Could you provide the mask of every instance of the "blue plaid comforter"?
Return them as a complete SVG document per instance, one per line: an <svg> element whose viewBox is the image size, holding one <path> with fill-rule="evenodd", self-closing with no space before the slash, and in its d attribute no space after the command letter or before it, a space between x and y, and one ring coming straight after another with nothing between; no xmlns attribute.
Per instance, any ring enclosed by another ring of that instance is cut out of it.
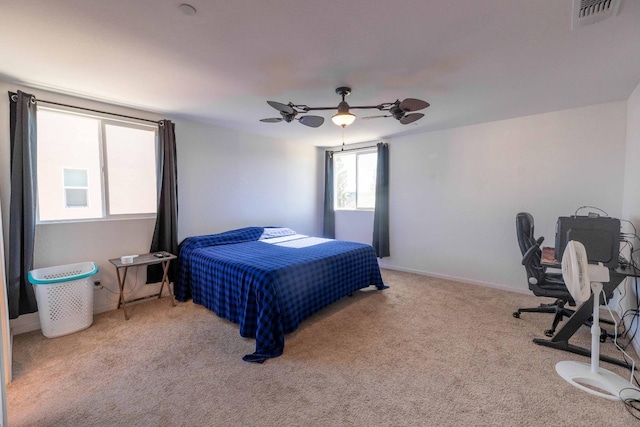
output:
<svg viewBox="0 0 640 427"><path fill-rule="evenodd" d="M185 301L191 296L194 303L202 305L211 310L221 317L240 325L240 336L256 338L256 352L243 358L247 361L263 363L266 359L281 355L284 348L284 335L295 330L303 320L324 307L362 288L374 285L379 289L385 288L381 277L374 250L370 245L336 240L325 241L309 247L291 247L268 243L259 239L266 228L260 227L249 227L219 234L191 237L184 240L180 245L178 278L175 284L175 295L178 300Z"/></svg>

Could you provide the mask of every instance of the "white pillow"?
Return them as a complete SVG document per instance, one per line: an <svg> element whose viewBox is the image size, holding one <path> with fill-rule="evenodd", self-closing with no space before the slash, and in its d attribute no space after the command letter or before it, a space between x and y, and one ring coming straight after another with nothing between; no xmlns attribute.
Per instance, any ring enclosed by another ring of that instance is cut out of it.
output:
<svg viewBox="0 0 640 427"><path fill-rule="evenodd" d="M265 227L263 232L259 239L259 240L263 240L278 237L293 235L297 234L296 232L288 228L276 227Z"/></svg>

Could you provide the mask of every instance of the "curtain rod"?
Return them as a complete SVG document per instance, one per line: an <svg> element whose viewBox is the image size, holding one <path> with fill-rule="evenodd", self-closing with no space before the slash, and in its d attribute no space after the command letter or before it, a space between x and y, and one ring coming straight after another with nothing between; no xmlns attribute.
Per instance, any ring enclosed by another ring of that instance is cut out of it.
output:
<svg viewBox="0 0 640 427"><path fill-rule="evenodd" d="M330 150L331 153L345 152L361 150L372 148L377 148L377 145L372 145L374 146L367 146L354 148L346 149L343 148L339 150Z"/></svg>
<svg viewBox="0 0 640 427"><path fill-rule="evenodd" d="M66 104L50 101L45 100L36 98L37 102L60 106L82 110L97 113L103 114L125 118L131 119L153 123L162 126L161 121L157 121L125 115L109 112L93 109ZM17 100L17 93L13 92L10 92L11 98L14 102Z"/></svg>

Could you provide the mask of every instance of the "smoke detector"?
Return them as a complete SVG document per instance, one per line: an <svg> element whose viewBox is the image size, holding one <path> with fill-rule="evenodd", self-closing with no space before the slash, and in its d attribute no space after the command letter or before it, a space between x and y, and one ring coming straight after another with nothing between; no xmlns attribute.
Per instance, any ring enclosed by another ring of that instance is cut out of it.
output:
<svg viewBox="0 0 640 427"><path fill-rule="evenodd" d="M573 0L572 23L572 30L582 26L592 24L616 15L619 7L622 0Z"/></svg>

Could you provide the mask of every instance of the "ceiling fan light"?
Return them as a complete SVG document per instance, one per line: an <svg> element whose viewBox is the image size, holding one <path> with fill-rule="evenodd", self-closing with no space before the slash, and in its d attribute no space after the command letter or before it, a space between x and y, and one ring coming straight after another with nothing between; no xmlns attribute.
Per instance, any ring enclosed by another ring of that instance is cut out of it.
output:
<svg viewBox="0 0 640 427"><path fill-rule="evenodd" d="M344 127L349 125L353 123L356 117L354 114L349 113L349 108L348 104L343 100L338 106L338 113L332 116L332 120L336 125Z"/></svg>
<svg viewBox="0 0 640 427"><path fill-rule="evenodd" d="M344 127L349 125L353 123L356 117L356 116L350 113L346 112L347 113L338 113L333 116L332 115L332 120L336 125Z"/></svg>

